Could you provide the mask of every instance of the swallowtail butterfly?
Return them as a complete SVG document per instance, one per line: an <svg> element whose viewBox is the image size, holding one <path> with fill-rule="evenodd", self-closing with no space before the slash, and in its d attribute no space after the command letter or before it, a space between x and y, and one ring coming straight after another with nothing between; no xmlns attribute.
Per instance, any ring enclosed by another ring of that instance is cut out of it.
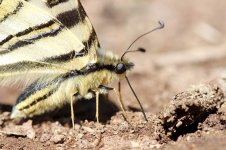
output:
<svg viewBox="0 0 226 150"><path fill-rule="evenodd" d="M17 99L17 102L12 111L11 118L22 118L31 117L45 113L61 107L67 103L71 103L72 122L74 118L73 111L73 102L82 98L89 99L96 96L96 117L99 122L98 115L99 94L105 93L113 88L106 87L114 80L119 80L126 77L126 72L133 67L133 63L123 57L119 58L111 53L107 53L101 50L95 31L79 0L0 0L0 84L8 86L22 82L26 83L25 89ZM118 99L123 109L123 104L118 94Z"/></svg>

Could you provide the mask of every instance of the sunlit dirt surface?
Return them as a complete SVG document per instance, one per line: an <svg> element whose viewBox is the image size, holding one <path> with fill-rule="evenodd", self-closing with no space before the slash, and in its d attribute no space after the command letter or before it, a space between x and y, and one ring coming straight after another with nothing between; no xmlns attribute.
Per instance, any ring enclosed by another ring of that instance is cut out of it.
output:
<svg viewBox="0 0 226 150"><path fill-rule="evenodd" d="M95 102L91 101L86 101L75 104L76 116L76 123L75 132L71 127L70 113L65 110L69 110L69 106L54 115L47 115L40 117L22 121L14 120L10 120L8 111L11 109L9 105L15 103L16 96L20 93L21 89L17 90L6 87L1 87L0 100L3 105L0 106L1 111L0 118L0 149L73 149L78 148L83 149L87 148L114 149L162 149L177 150L186 149L203 150L224 149L226 146L226 121L225 88L218 85L218 79L225 75L226 65L226 22L224 18L226 18L225 8L226 4L224 0L213 1L209 0L189 1L172 0L168 1L140 0L83 0L82 2L95 28L104 51L111 51L120 56L136 37L158 25L158 20L163 20L167 26L162 30L157 31L143 38L133 45L132 50L143 46L147 51L145 54L141 53L132 53L125 56L132 60L136 66L128 75L131 83L142 103L147 115L149 122L145 122L139 107L126 82L122 80L122 94L124 102L127 107L127 121L122 117L122 113L119 110L115 95L111 92L109 98L102 99L101 103L100 114L101 124L95 123ZM114 88L117 84L112 85Z"/></svg>

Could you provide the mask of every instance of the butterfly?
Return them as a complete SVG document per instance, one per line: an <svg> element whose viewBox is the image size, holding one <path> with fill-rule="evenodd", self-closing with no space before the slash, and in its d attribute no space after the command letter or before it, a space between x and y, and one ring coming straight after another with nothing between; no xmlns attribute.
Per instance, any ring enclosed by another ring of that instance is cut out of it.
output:
<svg viewBox="0 0 226 150"><path fill-rule="evenodd" d="M73 103L83 98L88 99L96 97L96 118L99 123L99 95L107 93L112 89L117 93L118 100L123 111L124 111L124 106L121 99L120 93L115 89L107 86L115 80L120 83L120 80L126 77L126 73L133 68L134 64L123 57L126 53L120 58L110 52L104 52L101 48L95 31L80 1L78 0L0 0L0 84L6 86L10 86L25 82L25 87L18 98L11 114L11 118L25 118L35 116L61 108L65 104L70 103L72 123L74 127L74 120ZM146 121L147 119L143 110ZM141 48L139 51L143 51Z"/></svg>

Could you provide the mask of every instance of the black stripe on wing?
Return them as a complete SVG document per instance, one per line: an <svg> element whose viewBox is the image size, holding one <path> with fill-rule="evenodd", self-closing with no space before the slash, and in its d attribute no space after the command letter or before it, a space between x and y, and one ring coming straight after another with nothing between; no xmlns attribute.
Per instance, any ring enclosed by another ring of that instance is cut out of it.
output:
<svg viewBox="0 0 226 150"><path fill-rule="evenodd" d="M82 57L88 54L86 52L83 48L80 52L78 52L74 51L74 50L68 53L57 56L52 57L45 59L44 58L44 62L54 63L65 62L70 61L72 59L79 58L77 57Z"/></svg>
<svg viewBox="0 0 226 150"><path fill-rule="evenodd" d="M63 24L70 29L71 28L75 27L76 29L76 25L80 23L80 22L84 23L84 26L90 26L88 25L89 20L87 19L86 21L86 17L88 17L80 1L78 1L78 7L71 10L66 11L62 13L58 14L56 18ZM89 36L90 36L88 40L84 41L85 40L80 39L83 44L87 48L85 48L87 52L92 45L95 40L97 43L96 48L99 48L100 46L96 33L93 27L91 27L90 30ZM81 29L81 33L82 31L84 29Z"/></svg>
<svg viewBox="0 0 226 150"><path fill-rule="evenodd" d="M73 10L66 11L58 15L57 18L59 21L67 27L69 28L73 27L80 22L83 22L86 16L86 14L84 13L79 13L81 14L76 13L77 10L75 9L71 9Z"/></svg>
<svg viewBox="0 0 226 150"><path fill-rule="evenodd" d="M21 2L19 2L14 10L6 14L0 21L0 23L4 21L9 17L14 15L23 7L23 3ZM2 2L4 0L0 1ZM0 10L3 11L5 10ZM0 2L0 4L1 4L1 3Z"/></svg>
<svg viewBox="0 0 226 150"><path fill-rule="evenodd" d="M4 38L1 42L0 40L0 46L1 46L5 43L11 40L14 36L12 35L7 36L5 39ZM1 52L0 51L0 53L1 53Z"/></svg>
<svg viewBox="0 0 226 150"><path fill-rule="evenodd" d="M70 1L68 0L47 0L47 3L46 1L47 6L51 8L62 3Z"/></svg>
<svg viewBox="0 0 226 150"><path fill-rule="evenodd" d="M38 35L37 37L30 39L19 41L7 48L11 51L12 51L16 49L27 45L32 44L36 41L43 38L48 37L52 37L57 35L63 28L63 26L62 26L58 28L53 30L49 30L48 32L44 32Z"/></svg>
<svg viewBox="0 0 226 150"><path fill-rule="evenodd" d="M98 47L100 47L96 34L94 30L92 30L89 36L89 39L84 41L82 41L83 45L85 45L86 48L90 48L94 43L95 45L95 42L98 42Z"/></svg>
<svg viewBox="0 0 226 150"><path fill-rule="evenodd" d="M24 62L10 63L12 64L2 65L0 67L0 74L10 73L11 74L21 72L21 73L25 73L31 71L31 67L33 71L36 70L43 68L49 68L49 65L37 62L27 61L22 61Z"/></svg>
<svg viewBox="0 0 226 150"><path fill-rule="evenodd" d="M45 30L41 32L37 32L42 29L47 28L55 24L56 22L55 20L51 20L46 23L41 24L33 27L30 27L14 35L10 35L8 36L0 42L0 46L4 46L4 44L5 44L11 40L15 37L19 38L17 39L23 39L14 43L9 46L8 46L6 51L0 51L0 54L5 54L16 49L27 45L32 44L37 40L42 39L40 38L51 37L56 36L63 28L64 30L64 25L56 25L59 27L54 29ZM33 37L29 37L24 39L23 38L22 36L25 36L31 33L33 32L35 32L34 33Z"/></svg>
<svg viewBox="0 0 226 150"><path fill-rule="evenodd" d="M30 33L36 30L39 30L50 26L54 24L56 22L53 20L51 20L46 23L41 24L33 27L28 27L30 28L23 30L25 31L18 32L15 36L19 37Z"/></svg>
<svg viewBox="0 0 226 150"><path fill-rule="evenodd" d="M56 83L54 82L49 82L40 84L38 81L36 81L33 83L24 90L22 94L18 97L16 104L17 104L23 101L29 97L33 95L37 92L45 88L49 88L47 87L50 86L50 85ZM60 84L57 84L59 85L43 95L39 97L38 97L32 101L33 102L19 109L21 111L25 109L27 109L32 106L45 99L52 95L57 89L58 88Z"/></svg>

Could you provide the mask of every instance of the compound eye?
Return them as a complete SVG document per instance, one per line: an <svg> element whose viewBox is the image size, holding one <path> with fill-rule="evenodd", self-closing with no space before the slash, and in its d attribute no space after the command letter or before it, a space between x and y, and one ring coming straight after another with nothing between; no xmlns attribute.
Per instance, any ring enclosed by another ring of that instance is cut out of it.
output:
<svg viewBox="0 0 226 150"><path fill-rule="evenodd" d="M118 74L122 74L126 72L126 66L124 64L120 63L118 65L117 63L116 70L117 75Z"/></svg>

